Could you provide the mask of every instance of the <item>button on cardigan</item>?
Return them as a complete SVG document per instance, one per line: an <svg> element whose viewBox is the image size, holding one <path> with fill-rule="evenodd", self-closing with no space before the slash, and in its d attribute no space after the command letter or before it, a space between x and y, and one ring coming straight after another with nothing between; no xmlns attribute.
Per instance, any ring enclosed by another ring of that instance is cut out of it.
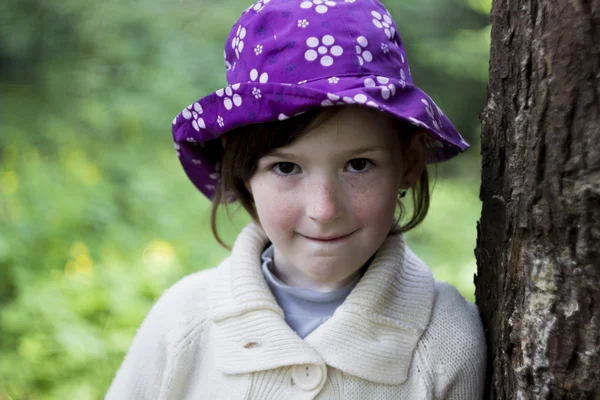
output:
<svg viewBox="0 0 600 400"><path fill-rule="evenodd" d="M485 377L486 351L483 329L476 307L464 299L453 286L435 281L430 271L405 245L403 235L396 232L390 233L361 279L332 317L302 340L285 322L283 313L262 275L260 257L269 240L260 227L251 222L238 236L230 256L217 267L188 276L167 290L153 307L142 324L107 394L107 399L357 399L450 399L465 400L482 398Z"/></svg>

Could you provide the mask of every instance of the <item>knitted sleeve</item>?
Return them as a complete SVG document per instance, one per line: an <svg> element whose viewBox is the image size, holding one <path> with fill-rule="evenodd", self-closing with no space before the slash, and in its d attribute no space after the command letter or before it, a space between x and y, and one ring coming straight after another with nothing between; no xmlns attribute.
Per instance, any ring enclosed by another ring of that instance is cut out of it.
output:
<svg viewBox="0 0 600 400"><path fill-rule="evenodd" d="M167 393L171 396L184 388L188 373L183 367L186 363L186 357L195 352L189 351L198 345L203 327L204 317L201 311L206 309L205 299L206 287L212 278L211 269L185 277L168 289L153 306L138 330L121 366L118 371L106 395L106 400L143 400L164 398Z"/></svg>
<svg viewBox="0 0 600 400"><path fill-rule="evenodd" d="M446 283L436 282L436 296L432 319L418 346L417 356L428 376L428 380L436 399L455 400L479 400L483 398L486 373L486 357L487 351L484 331L478 311L475 305L465 300L453 286Z"/></svg>

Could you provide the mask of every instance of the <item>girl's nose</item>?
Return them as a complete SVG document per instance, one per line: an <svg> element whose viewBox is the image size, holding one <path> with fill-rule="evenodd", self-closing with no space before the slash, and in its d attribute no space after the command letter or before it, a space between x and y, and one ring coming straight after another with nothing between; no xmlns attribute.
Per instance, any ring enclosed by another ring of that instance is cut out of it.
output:
<svg viewBox="0 0 600 400"><path fill-rule="evenodd" d="M323 178L318 182L312 183L306 196L307 205L307 213L308 217L315 221L322 223L326 223L337 219L340 215L341 209L337 195L336 184L330 179Z"/></svg>

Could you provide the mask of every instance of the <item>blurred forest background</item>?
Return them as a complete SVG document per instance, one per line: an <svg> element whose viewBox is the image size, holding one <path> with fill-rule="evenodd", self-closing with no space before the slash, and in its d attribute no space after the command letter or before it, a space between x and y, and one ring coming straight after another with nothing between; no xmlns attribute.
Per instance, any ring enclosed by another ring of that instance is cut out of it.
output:
<svg viewBox="0 0 600 400"><path fill-rule="evenodd" d="M3 0L0 5L0 399L102 399L141 321L159 295L182 276L215 265L228 254L213 240L209 226L209 204L187 179L172 147L171 120L187 105L226 84L222 49L231 26L250 2L245 0L145 0L139 3L113 0ZM407 236L410 245L432 268L437 278L453 283L472 302L476 224L480 214L479 190L480 168L478 115L485 105L489 52L489 12L492 0L384 0L395 19L404 40L415 82L434 98L473 146L464 156L429 170L437 177L430 214L423 225ZM224 236L230 244L248 219L241 211L230 224L222 217Z"/></svg>

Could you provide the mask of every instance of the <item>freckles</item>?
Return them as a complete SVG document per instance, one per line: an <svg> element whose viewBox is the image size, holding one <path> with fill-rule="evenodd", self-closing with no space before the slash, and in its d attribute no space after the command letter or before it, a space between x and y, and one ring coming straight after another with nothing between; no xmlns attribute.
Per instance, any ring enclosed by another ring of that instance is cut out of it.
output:
<svg viewBox="0 0 600 400"><path fill-rule="evenodd" d="M260 219L277 228L286 230L291 227L297 218L298 208L298 196L284 193L282 193L275 188L269 188L269 190L263 190L261 193L260 199L257 199L257 203Z"/></svg>
<svg viewBox="0 0 600 400"><path fill-rule="evenodd" d="M396 195L394 191L394 187L393 182L385 179L377 179L373 180L369 180L363 184L351 184L353 201L352 202L355 212L359 214L375 220L385 217L389 214L393 215L396 205Z"/></svg>

